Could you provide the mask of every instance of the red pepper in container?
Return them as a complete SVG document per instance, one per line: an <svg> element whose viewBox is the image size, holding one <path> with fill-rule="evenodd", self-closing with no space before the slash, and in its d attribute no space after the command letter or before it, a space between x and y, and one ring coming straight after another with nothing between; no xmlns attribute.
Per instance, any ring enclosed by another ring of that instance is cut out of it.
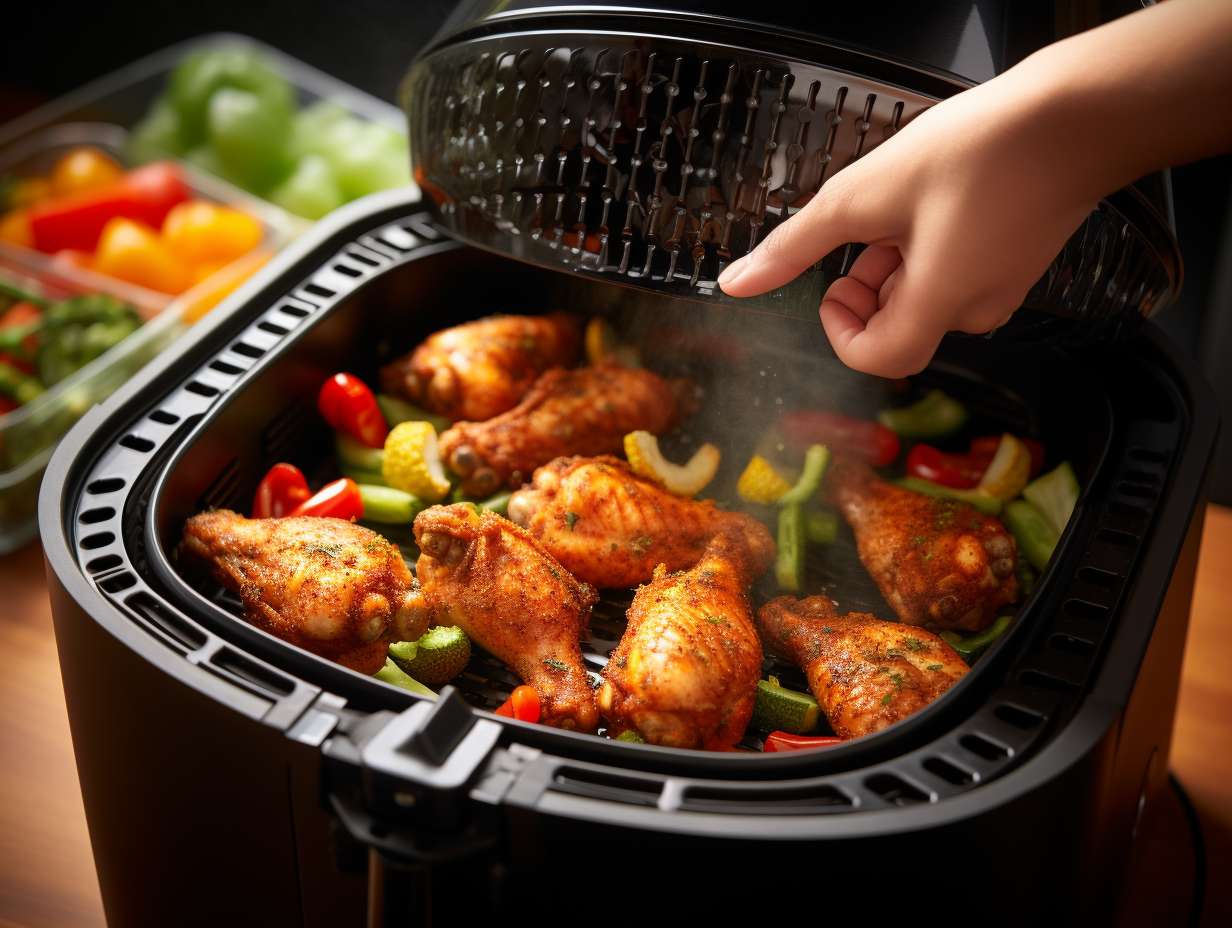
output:
<svg viewBox="0 0 1232 928"><path fill-rule="evenodd" d="M523 685L514 689L509 698L495 712L499 715L533 723L539 721L541 711L539 697L533 687L527 685Z"/></svg>
<svg viewBox="0 0 1232 928"><path fill-rule="evenodd" d="M826 445L833 453L855 456L876 467L888 466L897 458L900 448L899 438L893 431L874 421L854 418L828 411L814 410L800 410L787 413L780 419L779 426L785 441L802 449L815 444Z"/></svg>
<svg viewBox="0 0 1232 928"><path fill-rule="evenodd" d="M358 485L351 478L341 478L324 486L316 493L289 512L288 516L306 516L329 517L351 520L360 518L363 514L363 504Z"/></svg>
<svg viewBox="0 0 1232 928"><path fill-rule="evenodd" d="M388 426L371 390L362 380L348 373L337 373L323 384L318 396L318 407L321 414L330 426L349 435L366 446L376 448L382 447L388 434Z"/></svg>
<svg viewBox="0 0 1232 928"><path fill-rule="evenodd" d="M780 752L837 745L843 743L843 739L832 736L815 736L797 735L782 731L775 731L766 736L763 743L763 752Z"/></svg>
<svg viewBox="0 0 1232 928"><path fill-rule="evenodd" d="M32 245L39 250L50 254L69 249L92 252L97 245L103 229L110 220L120 217L140 222L157 230L173 207L189 199L191 192L178 168L172 163L156 163L130 171L120 179L104 186L68 196L55 198L30 208L28 218Z"/></svg>
<svg viewBox="0 0 1232 928"><path fill-rule="evenodd" d="M278 463L272 467L258 485L254 498L252 510L252 518L280 518L289 514L312 496L303 473L295 466L285 463Z"/></svg>

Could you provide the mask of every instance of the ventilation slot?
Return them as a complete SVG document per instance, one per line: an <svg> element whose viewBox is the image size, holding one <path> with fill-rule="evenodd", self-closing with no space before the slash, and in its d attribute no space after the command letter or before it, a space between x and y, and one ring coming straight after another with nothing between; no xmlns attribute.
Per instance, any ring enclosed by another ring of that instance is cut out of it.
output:
<svg viewBox="0 0 1232 928"><path fill-rule="evenodd" d="M209 364L209 368L226 375L237 376L243 372L243 369L237 366L221 360L214 360Z"/></svg>
<svg viewBox="0 0 1232 928"><path fill-rule="evenodd" d="M1118 574L1095 567L1088 566L1080 568L1077 574L1078 579L1108 591L1115 591L1120 587L1122 579Z"/></svg>
<svg viewBox="0 0 1232 928"><path fill-rule="evenodd" d="M1145 499L1154 500L1157 495L1157 491L1154 485L1135 483L1126 481L1122 481L1118 485L1119 492L1127 496Z"/></svg>
<svg viewBox="0 0 1232 928"><path fill-rule="evenodd" d="M1070 599L1065 602L1063 606L1064 613L1077 618L1090 621L1101 622L1106 619L1108 612L1106 607L1080 599Z"/></svg>
<svg viewBox="0 0 1232 928"><path fill-rule="evenodd" d="M1168 464L1169 458L1167 454L1139 447L1129 449L1128 454L1129 458L1136 461L1154 463L1164 465Z"/></svg>
<svg viewBox="0 0 1232 928"><path fill-rule="evenodd" d="M95 550L110 544L115 541L115 535L110 532L97 532L80 539L79 544L81 548L88 550Z"/></svg>
<svg viewBox="0 0 1232 928"><path fill-rule="evenodd" d="M993 714L1000 720L1016 728L1026 731L1036 728L1044 721L1044 717L1034 712L1009 703L996 706Z"/></svg>
<svg viewBox="0 0 1232 928"><path fill-rule="evenodd" d="M172 611L162 603L145 591L130 595L125 601L126 606L150 627L159 631L181 646L184 651L197 650L206 644L207 637L202 631Z"/></svg>
<svg viewBox="0 0 1232 928"><path fill-rule="evenodd" d="M368 266L369 267L376 268L381 265L378 261L367 255L357 251L348 251L347 254L348 259Z"/></svg>
<svg viewBox="0 0 1232 928"><path fill-rule="evenodd" d="M593 798L645 806L657 806L662 787L660 781L644 780L596 771L566 768L557 771L553 779L553 788L560 792Z"/></svg>
<svg viewBox="0 0 1232 928"><path fill-rule="evenodd" d="M264 696L271 692L282 696L287 696L294 692L295 687L292 681L271 669L227 647L223 647L218 650L210 661L211 666L224 671L242 680L251 686L261 690Z"/></svg>
<svg viewBox="0 0 1232 928"><path fill-rule="evenodd" d="M959 744L973 754L987 761L1000 761L1011 757L1011 750L1007 747L976 733L970 733L961 737Z"/></svg>
<svg viewBox="0 0 1232 928"><path fill-rule="evenodd" d="M155 443L151 440L147 438L133 434L127 434L120 439L119 444L124 447L142 453L147 453L155 447Z"/></svg>
<svg viewBox="0 0 1232 928"><path fill-rule="evenodd" d="M892 773L881 773L868 778L864 783L867 788L891 804L902 806L916 804L930 801L930 796L919 788Z"/></svg>
<svg viewBox="0 0 1232 928"><path fill-rule="evenodd" d="M115 594L132 587L136 585L137 579L135 575L127 571L123 571L107 578L99 582L99 587L106 592L110 594Z"/></svg>
<svg viewBox="0 0 1232 928"><path fill-rule="evenodd" d="M85 564L86 571L91 574L97 574L114 568L123 564L123 559L119 556L115 554L108 554L92 559Z"/></svg>
<svg viewBox="0 0 1232 928"><path fill-rule="evenodd" d="M185 390L194 394L207 398L211 398L217 396L221 391L216 387L194 380L185 385Z"/></svg>
<svg viewBox="0 0 1232 928"><path fill-rule="evenodd" d="M100 495L115 492L122 489L125 485L125 479L117 477L97 479L88 484L86 488L86 492L93 495Z"/></svg>
<svg viewBox="0 0 1232 928"><path fill-rule="evenodd" d="M965 787L975 783L977 778L975 774L941 757L934 756L925 759L922 763L922 767L928 772L942 780L955 786Z"/></svg>
<svg viewBox="0 0 1232 928"><path fill-rule="evenodd" d="M281 337L289 334L290 330L269 320L262 320L256 327L268 333L276 335Z"/></svg>
<svg viewBox="0 0 1232 928"><path fill-rule="evenodd" d="M289 304L284 304L278 308L282 312L295 317L302 318L307 317L310 311L297 305Z"/></svg>
<svg viewBox="0 0 1232 928"><path fill-rule="evenodd" d="M1076 684L1051 674L1035 670L1025 670L1019 676L1019 680L1022 685L1030 687L1035 687L1056 692L1069 692L1075 688Z"/></svg>
<svg viewBox="0 0 1232 928"><path fill-rule="evenodd" d="M1127 481L1153 486L1157 486L1159 477L1155 474L1140 470L1129 470L1122 474L1123 478Z"/></svg>
<svg viewBox="0 0 1232 928"><path fill-rule="evenodd" d="M236 342L230 349L241 355L254 359L259 359L265 354L265 350L244 342Z"/></svg>
<svg viewBox="0 0 1232 928"><path fill-rule="evenodd" d="M333 270L336 272L352 278L357 278L361 276L362 272L356 269L343 264L337 264L333 266Z"/></svg>
<svg viewBox="0 0 1232 928"><path fill-rule="evenodd" d="M1090 656L1094 650L1094 644L1089 641L1061 633L1055 633L1049 638L1048 643L1053 649L1084 658Z"/></svg>
<svg viewBox="0 0 1232 928"><path fill-rule="evenodd" d="M160 424L169 426L177 424L180 420L180 416L166 410L156 410L150 414L149 418L153 421Z"/></svg>
<svg viewBox="0 0 1232 928"><path fill-rule="evenodd" d="M111 507L98 507L81 513L79 517L80 521L85 524L96 524L107 520L115 516L115 509Z"/></svg>
<svg viewBox="0 0 1232 928"><path fill-rule="evenodd" d="M1096 538L1114 545L1132 548L1138 544L1139 538L1134 534L1116 529L1108 528L1100 528L1096 534Z"/></svg>
<svg viewBox="0 0 1232 928"><path fill-rule="evenodd" d="M303 286L302 290L320 298L328 299L335 296L335 291L330 290L315 283L310 283Z"/></svg>
<svg viewBox="0 0 1232 928"><path fill-rule="evenodd" d="M709 811L730 814L786 814L796 812L806 814L849 808L854 804L852 798L833 786L824 784L783 789L759 788L689 787L680 808L687 811Z"/></svg>

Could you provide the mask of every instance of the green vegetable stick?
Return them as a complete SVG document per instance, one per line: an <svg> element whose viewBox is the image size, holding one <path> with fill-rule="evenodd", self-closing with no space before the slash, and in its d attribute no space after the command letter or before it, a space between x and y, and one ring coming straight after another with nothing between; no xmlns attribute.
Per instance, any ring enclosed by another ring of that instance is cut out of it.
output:
<svg viewBox="0 0 1232 928"><path fill-rule="evenodd" d="M820 488L823 476L830 458L830 452L826 446L818 444L808 447L802 472L795 485L776 501L781 506L804 504L811 500Z"/></svg>
<svg viewBox="0 0 1232 928"><path fill-rule="evenodd" d="M796 593L800 590L804 568L805 537L802 507L798 505L789 505L781 509L778 516L777 535L778 550L775 565L775 575L780 589Z"/></svg>
<svg viewBox="0 0 1232 928"><path fill-rule="evenodd" d="M1059 535L1038 508L1026 500L1014 500L1006 505L1003 520L1014 536L1020 551L1031 565L1041 572L1046 568L1059 540Z"/></svg>
<svg viewBox="0 0 1232 928"><path fill-rule="evenodd" d="M420 695L436 697L437 693L413 678L400 669L388 656L384 665L374 676L378 680Z"/></svg>
<svg viewBox="0 0 1232 928"><path fill-rule="evenodd" d="M756 698L752 719L753 725L763 731L785 731L795 734L806 734L816 729L821 716L820 706L811 695L782 687L776 678L772 676L767 680L760 680L757 685Z"/></svg>
<svg viewBox="0 0 1232 928"><path fill-rule="evenodd" d="M341 464L363 471L381 473L383 468L384 452L383 448L374 448L365 445L344 433L338 431L335 435L335 447Z"/></svg>
<svg viewBox="0 0 1232 928"><path fill-rule="evenodd" d="M425 508L425 503L416 496L401 490L381 485L359 484L359 490L363 506L363 518L368 521L390 524L409 524L419 512Z"/></svg>
<svg viewBox="0 0 1232 928"><path fill-rule="evenodd" d="M917 402L909 406L883 410L878 415L878 421L902 437L921 439L935 439L958 431L968 420L968 413L963 405L940 390L933 389Z"/></svg>
<svg viewBox="0 0 1232 928"><path fill-rule="evenodd" d="M1076 505L1080 492L1080 488L1074 472L1069 462L1065 461L1052 471L1039 477L1024 488L1022 494L1024 498L1034 505L1047 520L1059 536L1064 533Z"/></svg>
<svg viewBox="0 0 1232 928"><path fill-rule="evenodd" d="M508 505L512 494L511 492L504 492L495 495L479 503L481 509L488 510L503 516L507 514Z"/></svg>
<svg viewBox="0 0 1232 928"><path fill-rule="evenodd" d="M900 487L929 496L954 499L964 502L989 515L999 515L1004 507L1001 500L981 491L973 489L967 490L947 487L919 477L907 476L894 481Z"/></svg>
<svg viewBox="0 0 1232 928"><path fill-rule="evenodd" d="M982 632L966 637L961 636L951 631L943 631L940 636L969 664L994 642L1009 628L1013 620L1013 616L1001 616Z"/></svg>
<svg viewBox="0 0 1232 928"><path fill-rule="evenodd" d="M433 414L402 399L387 394L377 393L376 398L378 405L388 424L391 428L399 423L409 421L426 421L433 425L434 429L439 433L449 428L452 423L448 418Z"/></svg>
<svg viewBox="0 0 1232 928"><path fill-rule="evenodd" d="M360 485L383 486L388 486L381 472L374 472L351 466L341 461L339 468L341 476L348 477Z"/></svg>

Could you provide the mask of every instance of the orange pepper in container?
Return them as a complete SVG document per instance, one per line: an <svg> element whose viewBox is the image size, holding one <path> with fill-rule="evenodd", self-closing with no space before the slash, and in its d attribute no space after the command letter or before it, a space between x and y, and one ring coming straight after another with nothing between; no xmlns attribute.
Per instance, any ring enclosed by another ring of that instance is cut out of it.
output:
<svg viewBox="0 0 1232 928"><path fill-rule="evenodd" d="M59 159L49 178L51 194L55 196L70 195L98 189L118 180L123 176L124 170L117 162L96 148L84 147L74 149Z"/></svg>
<svg viewBox="0 0 1232 928"><path fill-rule="evenodd" d="M0 241L10 244L28 248L34 247L27 211L23 209L14 209L0 217Z"/></svg>
<svg viewBox="0 0 1232 928"><path fill-rule="evenodd" d="M191 284L191 270L160 238L155 230L139 222L123 218L114 218L103 229L95 256L94 269L100 273L115 277L143 287L171 294L179 294Z"/></svg>
<svg viewBox="0 0 1232 928"><path fill-rule="evenodd" d="M168 247L183 260L193 265L211 265L215 268L248 252L260 245L265 233L261 222L254 217L237 209L201 200L195 200L175 206L168 214L162 226L163 237Z"/></svg>

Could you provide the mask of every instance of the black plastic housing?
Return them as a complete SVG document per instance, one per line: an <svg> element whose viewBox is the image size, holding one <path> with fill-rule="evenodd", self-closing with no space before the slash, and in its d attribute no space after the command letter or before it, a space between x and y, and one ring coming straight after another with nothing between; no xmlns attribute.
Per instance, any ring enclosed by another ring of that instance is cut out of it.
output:
<svg viewBox="0 0 1232 928"><path fill-rule="evenodd" d="M329 457L313 416L286 412L344 363L362 374L419 330L505 307L572 298L621 309L601 284L512 264L457 244L407 197L388 193L345 208L295 245L133 381L86 415L57 449L41 493L40 510L69 715L105 906L113 924L257 922L268 925L357 923L366 907L376 921L432 900L440 924L547 903L564 913L593 900L595 874L618 865L708 887L716 873L738 873L740 895L683 890L670 898L691 918L758 907L769 887L806 886L821 872L844 894L883 891L888 866L900 892L880 903L885 914L963 873L965 905L996 904L1012 923L1051 913L1104 915L1115 904L1141 806L1164 778L1201 521L1202 487L1218 424L1207 389L1153 331L1114 347L1030 355L968 339L949 341L930 376L982 385L1001 415L1038 414L1048 442L1071 450L1085 489L1076 516L1015 630L945 699L892 729L829 751L767 756L719 755L631 745L499 719L447 693L435 706L293 648L237 620L180 577L171 554L180 520L203 504L247 499L264 466L285 455ZM779 326L804 333L806 321L679 304L684 316L755 343ZM1008 402L991 384L1010 384L1026 404ZM208 867L210 892L197 885Z"/></svg>

